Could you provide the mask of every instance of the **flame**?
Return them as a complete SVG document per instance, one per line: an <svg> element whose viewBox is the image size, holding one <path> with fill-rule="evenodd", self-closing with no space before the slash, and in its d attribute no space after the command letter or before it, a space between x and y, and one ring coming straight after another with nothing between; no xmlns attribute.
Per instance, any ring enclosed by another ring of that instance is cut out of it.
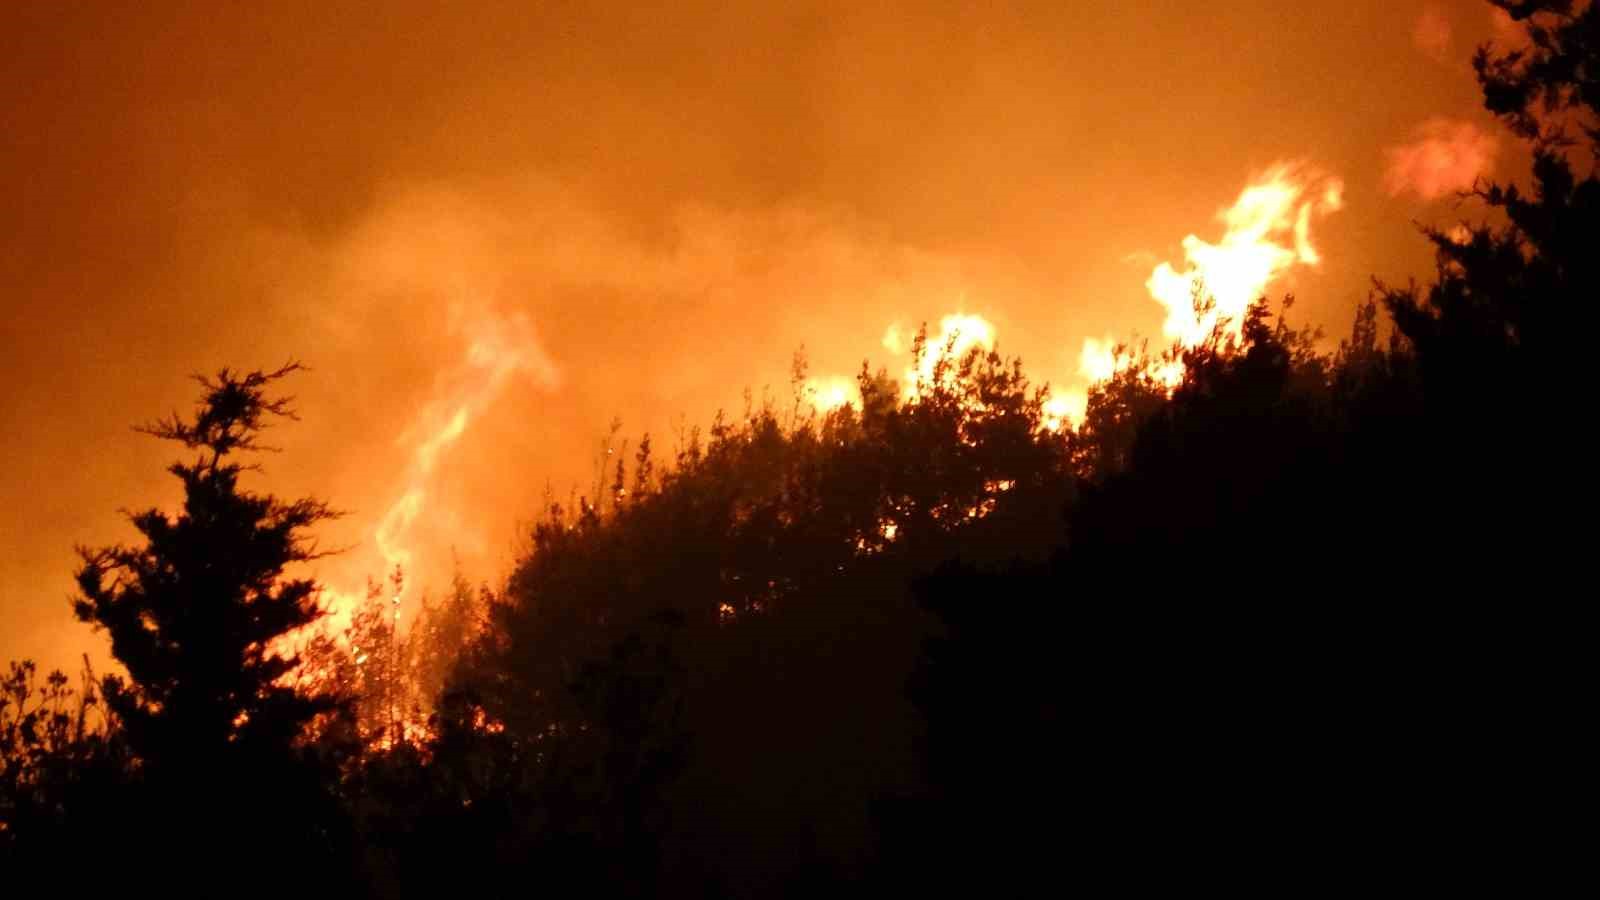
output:
<svg viewBox="0 0 1600 900"><path fill-rule="evenodd" d="M1041 409L1044 429L1057 433L1072 423L1084 419L1087 406L1087 391L1080 387L1068 388L1063 394L1051 393L1044 401Z"/></svg>
<svg viewBox="0 0 1600 900"><path fill-rule="evenodd" d="M1087 378L1091 384L1105 381L1114 375L1118 366L1118 348L1114 339L1109 337L1102 339L1089 338L1085 340L1080 356L1079 373Z"/></svg>
<svg viewBox="0 0 1600 900"><path fill-rule="evenodd" d="M1209 243L1192 234L1182 240L1187 267L1181 272L1165 261L1156 267L1146 283L1147 291L1168 311L1162 332L1187 348L1200 344L1222 320L1226 333L1238 335L1246 308L1264 295L1266 287L1297 265L1318 266L1322 258L1311 242L1312 221L1342 208L1343 184L1338 179L1322 176L1299 164L1279 163L1247 186L1233 205L1217 216L1227 228L1218 243ZM1215 302L1211 310L1197 314L1194 300L1199 292Z"/></svg>
<svg viewBox="0 0 1600 900"><path fill-rule="evenodd" d="M1126 364L1126 358L1116 341L1109 336L1104 338L1086 338L1079 355L1078 374L1082 376L1088 385L1098 384L1111 378L1121 366ZM1050 431L1058 431L1074 422L1082 421L1087 410L1088 388L1082 385L1074 385L1058 393L1052 390L1042 403L1043 426Z"/></svg>
<svg viewBox="0 0 1600 900"><path fill-rule="evenodd" d="M963 313L955 313L941 318L939 335L930 341L933 348L950 347L953 354L959 358L975 347L990 351L994 347L996 330L992 324L980 315ZM931 377L933 365L931 360L925 359L922 363L924 372Z"/></svg>
<svg viewBox="0 0 1600 900"><path fill-rule="evenodd" d="M906 346L900 323L896 322L889 325L880 341L881 345L893 355L899 355L905 352Z"/></svg>
<svg viewBox="0 0 1600 900"><path fill-rule="evenodd" d="M1212 244L1191 233L1182 240L1186 266L1181 272L1167 261L1156 266L1145 284L1149 294L1167 310L1162 332L1183 347L1194 347L1204 341L1220 324L1225 333L1238 337L1248 305L1263 297L1268 286L1296 265L1319 266L1323 257L1312 242L1312 222L1342 208L1343 184L1339 179L1322 175L1301 164L1279 163L1251 182L1231 206L1219 212L1218 218L1226 227L1221 239ZM1091 385L1102 383L1135 361L1110 338L1086 338L1080 354L1078 372ZM1072 421L1082 421L1087 407L1087 388L1074 386L1045 400L1045 426L1057 430ZM1179 361L1146 361L1146 375L1171 388L1180 381L1184 372ZM1208 309L1196 309L1196 299L1210 300Z"/></svg>
<svg viewBox="0 0 1600 900"><path fill-rule="evenodd" d="M1322 175L1302 164L1278 163L1249 184L1232 205L1217 214L1227 229L1214 245L1192 234L1183 239L1186 267L1182 272L1166 261L1155 267L1145 285L1151 296L1167 310L1162 332L1183 347L1194 347L1206 339L1221 322L1225 334L1240 335L1245 310L1264 295L1268 286L1298 264L1316 268L1323 260L1311 239L1312 222L1342 208L1343 184L1339 179ZM1077 372L1086 382L1050 394L1043 404L1044 426L1053 431L1083 420L1087 409L1088 389L1137 364L1135 358L1111 338L1090 338L1083 341ZM1171 389L1183 378L1182 362L1170 359L1143 361L1145 374ZM1212 305L1203 312L1196 309L1196 299L1209 299Z"/></svg>
<svg viewBox="0 0 1600 900"><path fill-rule="evenodd" d="M436 390L441 396L423 410L415 423L402 434L401 441L416 443L406 486L381 520L373 536L387 570L410 567L414 555L405 542L406 534L426 506L427 487L442 455L457 443L472 423L500 394L515 376L529 376L545 386L554 386L559 377L555 367L534 338L531 323L525 313L506 318L488 317L477 323L474 336L462 362L440 377Z"/></svg>
<svg viewBox="0 0 1600 900"><path fill-rule="evenodd" d="M990 351L995 347L996 330L992 323L980 315L965 313L952 313L941 318L939 334L928 337L923 354L905 369L903 393L906 400L915 400L919 395L918 385L933 384L940 359L959 360L975 349ZM952 377L948 372L946 378Z"/></svg>
<svg viewBox="0 0 1600 900"><path fill-rule="evenodd" d="M981 315L959 312L942 316L938 333L927 336L921 356L905 367L902 382L902 398L908 402L918 401L921 387L934 383L940 360L956 361L975 349L989 351L995 347L996 327ZM860 410L863 398L856 378L839 375L806 378L802 386L802 398L816 410L825 413L847 406ZM889 325L880 341L881 345L895 355L901 355L911 350L899 322ZM947 370L943 377L947 381L955 376Z"/></svg>
<svg viewBox="0 0 1600 900"><path fill-rule="evenodd" d="M530 319L523 313L509 316L483 316L471 325L469 343L460 362L440 374L435 381L435 396L401 434L397 443L410 447L409 463L395 499L378 520L371 536L385 572L412 569L415 558L409 532L429 506L431 480L446 456L501 393L519 377L550 388L559 382L558 370L536 341ZM324 604L337 620L346 618L360 600L360 593L324 587ZM398 620L400 597L414 580L403 582L393 599Z"/></svg>
<svg viewBox="0 0 1600 900"><path fill-rule="evenodd" d="M860 409L861 401L859 388L855 380L847 377L834 375L820 378L807 379L804 386L804 395L815 409L824 413L846 406Z"/></svg>
<svg viewBox="0 0 1600 900"><path fill-rule="evenodd" d="M1272 284L1296 266L1319 267L1324 258L1312 240L1313 223L1343 207L1343 182L1302 163L1282 162L1271 167L1247 184L1232 205L1216 214L1224 232L1214 244L1191 234L1183 239L1184 269L1165 261L1155 266L1145 284L1150 296L1167 310L1162 333L1184 349L1200 345L1220 326L1225 335L1240 336L1245 312ZM1152 359L1131 353L1111 336L1086 338L1077 357L1076 382L1050 392L1042 402L1042 426L1054 432L1085 419L1090 389L1135 366L1159 384L1174 388L1183 378L1183 362L1168 356ZM928 336L924 353L904 369L903 399L914 402L920 394L919 386L933 383L940 358L960 358L975 349L992 350L997 342L995 325L980 315L958 312L941 317L938 333ZM808 379L804 388L814 407L826 411L848 405L859 406L861 396L853 380L838 376ZM909 349L899 322L890 323L879 343L892 354L901 355ZM1204 309L1196 309L1196 299L1210 301Z"/></svg>

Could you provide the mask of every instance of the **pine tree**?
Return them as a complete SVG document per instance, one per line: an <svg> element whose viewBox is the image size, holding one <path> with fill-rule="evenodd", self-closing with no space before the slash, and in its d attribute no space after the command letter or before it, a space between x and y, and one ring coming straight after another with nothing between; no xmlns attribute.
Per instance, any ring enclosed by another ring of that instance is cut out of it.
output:
<svg viewBox="0 0 1600 900"><path fill-rule="evenodd" d="M190 866L234 868L290 848L298 866L314 860L313 851L330 851L336 816L314 753L299 744L311 719L334 706L332 699L298 692L284 677L297 665L282 639L320 617L315 581L286 575L286 568L322 556L307 529L338 514L317 499L287 501L241 488L240 476L258 467L239 461L242 454L270 449L258 440L273 418L295 419L290 397L268 397L271 385L301 368L292 363L274 371L196 376L204 391L192 418L174 415L136 429L198 453L168 468L183 484L183 507L173 515L153 507L129 515L143 542L81 551L75 614L107 632L129 680L109 676L103 683L104 702L123 725L129 748L140 764L143 791L129 800L146 829L128 838L140 857L181 843L191 856Z"/></svg>
<svg viewBox="0 0 1600 900"><path fill-rule="evenodd" d="M1538 585L1560 592L1558 564L1580 550L1568 543L1577 534L1546 514L1549 502L1568 493L1567 474L1586 466L1574 416L1581 380L1573 372L1591 329L1581 323L1600 290L1600 129L1600 5L1557 0L1494 3L1523 25L1526 41L1518 47L1481 47L1473 62L1487 108L1527 144L1533 162L1526 177L1512 182L1482 181L1473 190L1493 220L1463 229L1424 229L1437 251L1439 273L1431 285L1386 291L1384 299L1398 330L1414 348L1426 394L1424 443L1404 460L1420 506L1438 511L1438 554L1473 559L1471 585L1482 588L1485 569L1519 592Z"/></svg>
<svg viewBox="0 0 1600 900"><path fill-rule="evenodd" d="M1469 419L1486 407L1515 414L1531 409L1530 399L1548 397L1587 329L1573 327L1572 317L1600 291L1600 265L1592 248L1600 230L1600 179L1594 165L1600 154L1600 7L1590 3L1577 12L1571 0L1498 1L1494 4L1525 25L1527 45L1513 49L1480 48L1473 62L1487 109L1529 145L1533 163L1527 185L1481 182L1473 193L1503 218L1503 226L1481 225L1460 230L1424 229L1439 253L1439 278L1422 293L1416 289L1389 291L1386 298L1398 328L1416 346L1435 406ZM1538 409L1539 416L1550 412L1553 404Z"/></svg>
<svg viewBox="0 0 1600 900"><path fill-rule="evenodd" d="M295 418L288 398L268 399L267 386L300 368L292 364L272 372L237 375L224 368L215 378L198 377L205 394L192 421L173 416L138 430L200 452L197 459L169 467L184 486L183 509L175 516L153 508L130 515L145 544L80 550L84 561L76 577L82 595L73 605L79 618L108 631L116 657L128 671L132 686L110 682L105 698L125 724L134 750L150 764L221 752L234 743L286 746L324 705L277 683L296 663L278 653L277 640L319 617L315 581L284 577L285 567L320 556L305 529L336 514L320 501L306 498L290 502L240 489L239 478L249 467L236 461L240 453L266 449L257 440L270 417Z"/></svg>

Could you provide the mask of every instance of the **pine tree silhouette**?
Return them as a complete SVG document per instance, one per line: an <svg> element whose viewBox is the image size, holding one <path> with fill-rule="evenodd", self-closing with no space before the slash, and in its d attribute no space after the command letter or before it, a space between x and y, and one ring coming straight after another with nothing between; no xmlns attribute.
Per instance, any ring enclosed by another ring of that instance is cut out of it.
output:
<svg viewBox="0 0 1600 900"><path fill-rule="evenodd" d="M102 685L104 701L123 725L128 746L140 763L140 779L128 802L142 827L124 847L140 858L178 843L193 852L185 868L171 872L180 884L212 868L235 870L294 847L299 866L314 860L304 855L329 848L335 822L316 758L296 745L310 720L334 705L327 697L308 696L281 682L297 661L281 649L282 638L319 618L314 580L285 576L286 567L322 556L307 529L338 514L318 499L285 500L241 489L240 477L253 467L238 460L245 453L270 449L258 441L272 418L295 418L290 398L266 396L271 385L301 368L293 363L271 372L220 370L215 377L197 376L204 393L192 418L173 416L136 429L199 453L195 459L169 466L184 488L183 508L174 515L152 507L129 515L143 543L82 550L75 613L110 634L113 652L130 677L107 676Z"/></svg>

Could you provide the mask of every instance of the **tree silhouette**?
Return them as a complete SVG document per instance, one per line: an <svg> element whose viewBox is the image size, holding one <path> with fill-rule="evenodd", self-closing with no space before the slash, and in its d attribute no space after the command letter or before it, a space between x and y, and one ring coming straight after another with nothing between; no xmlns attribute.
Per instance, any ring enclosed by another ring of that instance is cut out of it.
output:
<svg viewBox="0 0 1600 900"><path fill-rule="evenodd" d="M131 748L153 766L187 766L228 753L233 745L285 750L325 703L278 683L296 662L279 654L278 640L318 619L315 581L284 576L284 568L320 556L306 529L335 515L324 503L310 498L287 502L241 489L238 480L247 467L236 461L237 454L263 448L257 439L271 417L294 417L288 398L267 398L268 386L300 368L292 364L272 372L238 375L224 368L214 378L199 377L205 394L192 420L173 416L138 430L200 452L195 461L174 463L169 469L184 485L183 509L175 516L153 508L129 516L145 543L81 550L84 562L76 576L81 595L73 607L79 618L107 630L115 657L127 669L131 683L107 679L105 700L125 724Z"/></svg>
<svg viewBox="0 0 1600 900"><path fill-rule="evenodd" d="M687 432L669 463L657 464L642 441L628 473L612 453L595 484L603 501L552 506L490 611L490 624L453 683L465 707L442 721L430 778L464 788L471 805L444 812L454 822L426 846L465 853L444 871L481 870L494 850L518 847L510 865L545 880L573 868L605 871L605 884L622 892L749 895L805 892L862 878L875 845L875 808L883 795L907 790L917 777L915 714L904 689L930 622L907 592L910 577L953 555L992 560L1044 555L1060 537L1061 512L1071 488L1067 437L1044 428L1041 397L1014 362L984 351L960 355L918 340L934 374L912 394L880 373L861 372L861 406L820 414L751 406L739 417L719 417L705 436ZM428 859L420 852L401 854L405 865Z"/></svg>
<svg viewBox="0 0 1600 900"><path fill-rule="evenodd" d="M273 418L295 418L289 398L267 396L273 384L301 368L294 363L270 372L221 370L213 377L196 377L204 391L192 417L172 416L137 429L198 453L169 467L184 489L182 508L174 515L152 508L129 515L143 543L82 550L75 613L110 634L113 653L129 677L106 676L101 691L139 765L138 793L128 800L146 816L147 831L129 837L129 853L157 852L150 844L180 840L203 852L187 875L197 877L197 868L245 866L282 848L296 848L300 863L329 861L303 855L331 848L336 818L330 814L315 756L297 746L311 718L332 707L330 698L305 695L284 682L297 661L284 650L284 638L319 618L316 582L286 575L286 567L320 557L309 528L337 514L314 498L286 501L242 489L239 478L253 467L239 461L240 454L269 449L258 440Z"/></svg>
<svg viewBox="0 0 1600 900"><path fill-rule="evenodd" d="M1415 345L1435 402L1448 402L1447 413L1467 417L1472 409L1495 408L1497 413L1545 415L1553 408L1541 401L1571 383L1557 372L1586 331L1570 327L1573 312L1591 301L1600 287L1600 263L1592 249L1600 227L1600 183L1594 165L1600 154L1600 9L1590 2L1574 13L1572 2L1499 2L1495 4L1526 24L1528 46L1499 52L1489 45L1479 49L1473 63L1489 110L1529 143L1533 159L1530 184L1480 183L1471 194L1504 217L1504 225L1482 224L1453 233L1433 228L1423 229L1438 252L1438 278L1425 289L1388 290L1385 299L1399 329ZM1572 157L1588 157L1586 174Z"/></svg>
<svg viewBox="0 0 1600 900"><path fill-rule="evenodd" d="M1426 393L1425 422L1410 469L1417 502L1442 510L1439 550L1478 560L1472 576L1480 586L1489 577L1514 590L1555 573L1554 563L1573 549L1566 530L1545 514L1545 500L1561 491L1567 467L1582 465L1569 430L1580 380L1570 370L1584 356L1590 329L1576 321L1600 294L1600 177L1600 6L1567 2L1499 2L1495 4L1525 25L1527 45L1510 49L1480 47L1473 62L1487 108L1527 142L1533 160L1527 183L1480 182L1470 194L1498 219L1457 230L1423 229L1437 251L1437 276L1428 286L1385 290L1383 298L1398 330L1413 346ZM1524 523L1511 534L1471 527L1484 520Z"/></svg>
<svg viewBox="0 0 1600 900"><path fill-rule="evenodd" d="M897 818L890 867L925 889L1013 893L1056 869L1145 881L1226 879L1231 886L1312 877L1322 884L1395 876L1527 889L1553 847L1571 848L1572 835L1546 818L1534 797L1559 795L1579 770L1570 711L1581 707L1582 619L1562 576L1578 535L1551 509L1584 463L1571 458L1574 397L1582 312L1596 298L1600 186L1573 148L1594 152L1600 6L1563 3L1498 3L1529 26L1529 49L1479 52L1477 67L1488 107L1533 144L1532 186L1480 184L1474 194L1504 221L1468 228L1466 236L1424 228L1439 253L1438 275L1424 288L1381 289L1331 356L1259 303L1247 313L1237 343L1219 334L1183 354L1184 379L1170 394L1142 407L1137 378L1116 379L1090 400L1091 422L1075 436L1082 483L1064 550L1044 564L945 568L918 588L949 629L929 646L914 685L928 720L929 793ZM1030 826L1050 811L1071 809L1070 822L1043 836ZM1575 118L1587 141L1568 140L1558 126Z"/></svg>
<svg viewBox="0 0 1600 900"><path fill-rule="evenodd" d="M100 704L96 680L86 656L76 690L62 671L52 671L40 685L33 661L12 662L0 681L0 872L66 873L86 847L98 847L107 829L119 821L116 803L129 772L129 761L116 723Z"/></svg>

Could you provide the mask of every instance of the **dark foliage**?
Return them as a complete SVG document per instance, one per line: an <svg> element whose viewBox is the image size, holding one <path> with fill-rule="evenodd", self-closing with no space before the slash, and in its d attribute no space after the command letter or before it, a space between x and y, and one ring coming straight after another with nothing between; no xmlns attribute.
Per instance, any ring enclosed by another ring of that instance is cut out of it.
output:
<svg viewBox="0 0 1600 900"><path fill-rule="evenodd" d="M921 582L920 595L951 627L931 648L916 681L929 726L930 791L900 815L890 869L932 891L1015 892L1061 873L1133 886L1204 882L1255 887L1405 883L1522 889L1556 882L1552 864L1573 850L1573 834L1547 813L1578 771L1572 713L1581 695L1581 606L1563 582L1576 534L1558 513L1560 492L1576 470L1571 435L1580 311L1595 298L1600 181L1574 172L1571 149L1596 150L1539 126L1554 111L1595 122L1596 6L1572 14L1567 4L1500 4L1519 17L1535 15L1531 49L1503 55L1484 49L1476 62L1489 107L1535 143L1532 187L1480 185L1476 197L1505 216L1505 225L1472 227L1465 240L1428 228L1440 260L1436 280L1425 288L1383 289L1336 355L1326 359L1258 305L1236 347L1217 339L1186 354L1184 383L1128 427L1099 433L1132 437L1098 461L1072 511L1069 545L1046 565L948 568ZM990 597L1003 596L1019 621L996 617ZM1136 409L1134 399L1100 397L1102 408ZM1380 308L1394 325L1390 341L1379 342Z"/></svg>
<svg viewBox="0 0 1600 900"><path fill-rule="evenodd" d="M238 481L248 467L236 461L240 452L263 449L256 440L270 417L293 417L287 400L266 396L273 383L299 368L292 364L276 371L200 377L203 394L193 418L173 417L139 429L197 452L196 459L169 467L184 487L183 506L175 516L154 508L129 515L143 543L83 550L74 611L110 636L113 653L128 675L102 678L97 697L86 687L82 702L102 701L115 724L112 736L89 741L78 724L71 741L54 739L42 750L50 765L81 753L100 758L111 745L128 761L81 803L60 802L56 818L66 821L50 850L61 855L83 851L68 840L86 832L103 836L93 843L108 878L131 878L134 871L149 872L149 882L187 893L215 891L250 872L252 888L294 884L313 871L320 878L335 878L348 851L322 747L306 746L301 739L313 718L332 709L332 700L303 693L284 683L297 661L284 654L285 639L319 617L313 581L285 576L285 568L318 557L307 529L335 514L317 500L284 501L243 490Z"/></svg>

